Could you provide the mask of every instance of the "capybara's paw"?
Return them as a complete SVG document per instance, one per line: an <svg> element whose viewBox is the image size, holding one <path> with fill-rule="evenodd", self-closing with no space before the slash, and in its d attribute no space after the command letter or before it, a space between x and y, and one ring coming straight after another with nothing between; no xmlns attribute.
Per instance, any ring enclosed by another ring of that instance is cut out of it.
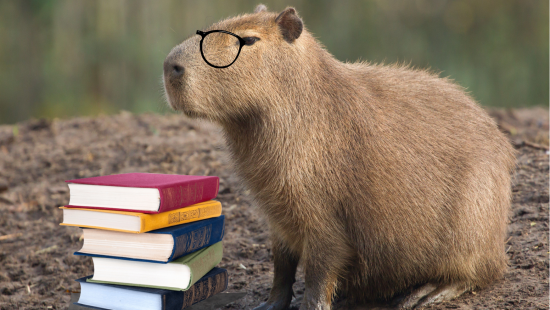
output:
<svg viewBox="0 0 550 310"><path fill-rule="evenodd" d="M469 286L462 283L446 284L436 284L428 283L416 289L399 301L396 308L399 309L421 309L428 306L445 301L448 301L457 297L470 290Z"/></svg>
<svg viewBox="0 0 550 310"><path fill-rule="evenodd" d="M331 303L321 294L314 294L308 293L308 291L306 287L306 291L299 309L302 310L331 310Z"/></svg>
<svg viewBox="0 0 550 310"><path fill-rule="evenodd" d="M253 309L254 310L284 310L288 309L290 303L285 300L280 299L275 301L274 302L268 301Z"/></svg>

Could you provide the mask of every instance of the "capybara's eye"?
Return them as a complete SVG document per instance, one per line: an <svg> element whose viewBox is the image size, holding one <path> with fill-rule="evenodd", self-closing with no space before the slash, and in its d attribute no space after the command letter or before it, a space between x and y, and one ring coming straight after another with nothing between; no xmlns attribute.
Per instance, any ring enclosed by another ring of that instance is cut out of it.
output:
<svg viewBox="0 0 550 310"><path fill-rule="evenodd" d="M260 40L258 37L247 37L243 38L245 41L245 45L249 45L248 46L252 45L256 42Z"/></svg>

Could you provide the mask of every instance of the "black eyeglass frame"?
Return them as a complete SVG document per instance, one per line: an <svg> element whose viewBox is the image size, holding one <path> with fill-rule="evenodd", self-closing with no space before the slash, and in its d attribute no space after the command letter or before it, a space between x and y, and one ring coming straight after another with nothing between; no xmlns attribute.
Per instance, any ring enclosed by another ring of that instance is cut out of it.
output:
<svg viewBox="0 0 550 310"><path fill-rule="evenodd" d="M223 30L213 30L206 32L202 32L204 31L197 30L196 34L201 35L200 48L201 55L204 61L209 65L215 68L226 68L232 65L237 59L240 54L242 47L247 43L244 39L237 35L231 32ZM214 65L208 61L204 55L203 50L203 41L206 36L211 33L216 33L214 32L219 32L231 35L235 37L239 40L240 46L239 45L239 50L234 60L229 64L225 66L218 66Z"/></svg>

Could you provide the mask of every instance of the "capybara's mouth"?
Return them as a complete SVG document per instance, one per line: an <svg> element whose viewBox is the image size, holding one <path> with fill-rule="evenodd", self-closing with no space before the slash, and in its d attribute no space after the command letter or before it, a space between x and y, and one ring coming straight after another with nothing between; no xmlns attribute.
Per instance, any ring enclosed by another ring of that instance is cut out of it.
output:
<svg viewBox="0 0 550 310"><path fill-rule="evenodd" d="M177 106L174 104L174 100L173 95L172 97L170 93L165 84L165 93L164 97L166 101L168 106L172 109L174 110L178 110Z"/></svg>
<svg viewBox="0 0 550 310"><path fill-rule="evenodd" d="M166 91L166 95L165 96L167 103L172 110L180 112L191 118L198 118L200 117L199 113L198 113L191 108L191 103L176 99L175 96L171 95L169 91Z"/></svg>
<svg viewBox="0 0 550 310"><path fill-rule="evenodd" d="M173 97L167 95L166 97L167 99L168 104L172 110L180 112L182 112L187 115L187 113L188 115L191 111L189 107L189 104L187 104L181 101L182 100L177 100Z"/></svg>
<svg viewBox="0 0 550 310"><path fill-rule="evenodd" d="M186 105L181 102L180 98L176 94L178 90L168 81L167 81L165 77L163 81L164 87L164 97L168 105L172 110L179 111L183 111Z"/></svg>

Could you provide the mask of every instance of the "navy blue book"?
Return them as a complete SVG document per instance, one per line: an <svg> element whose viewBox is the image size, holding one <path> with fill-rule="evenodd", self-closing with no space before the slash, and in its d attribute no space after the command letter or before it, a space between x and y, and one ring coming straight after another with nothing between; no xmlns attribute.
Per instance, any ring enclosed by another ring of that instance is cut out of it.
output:
<svg viewBox="0 0 550 310"><path fill-rule="evenodd" d="M224 233L224 225L225 215L221 216L185 224L173 226L165 228L138 234L96 229L83 229L83 235L84 243L82 248L73 254L88 256L142 261L160 263L167 263L182 256L192 253L216 243L222 240Z"/></svg>
<svg viewBox="0 0 550 310"><path fill-rule="evenodd" d="M81 291L79 300L75 304L83 306L101 309L124 310L167 310L184 309L196 303L206 299L225 290L228 284L228 277L227 270L220 268L214 268L205 275L186 291L178 291L150 288L86 282L91 276L81 278L76 280L81 286Z"/></svg>

